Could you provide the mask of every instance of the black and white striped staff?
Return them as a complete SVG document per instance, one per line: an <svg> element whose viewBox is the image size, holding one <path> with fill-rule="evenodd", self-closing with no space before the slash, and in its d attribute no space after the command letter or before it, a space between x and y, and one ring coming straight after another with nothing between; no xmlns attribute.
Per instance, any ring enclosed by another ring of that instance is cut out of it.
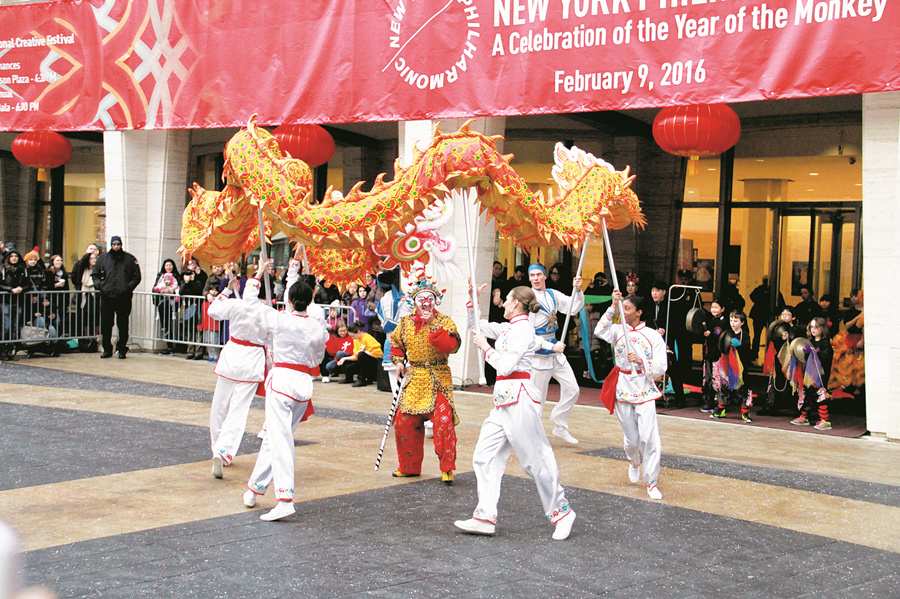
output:
<svg viewBox="0 0 900 599"><path fill-rule="evenodd" d="M398 377L394 397L388 418L386 424L383 436L376 460L374 469L377 471L380 465L389 431L397 409L402 389L403 376L398 373Z"/></svg>

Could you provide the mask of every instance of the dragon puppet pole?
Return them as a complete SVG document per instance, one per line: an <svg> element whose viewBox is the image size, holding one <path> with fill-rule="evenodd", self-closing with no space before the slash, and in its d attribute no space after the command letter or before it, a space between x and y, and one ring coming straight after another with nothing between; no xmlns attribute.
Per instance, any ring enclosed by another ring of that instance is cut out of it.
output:
<svg viewBox="0 0 900 599"><path fill-rule="evenodd" d="M374 469L377 471L379 469L389 431L397 409L403 386L403 377L398 377L396 388L392 404L379 450L376 460Z"/></svg>
<svg viewBox="0 0 900 599"><path fill-rule="evenodd" d="M267 265L268 259L266 249L265 236L264 219L262 209L258 206L258 216L260 243L261 241L260 256L261 264L266 265L266 269L263 272L267 302L271 305L272 300L271 293L272 293L270 283Z"/></svg>
<svg viewBox="0 0 900 599"><path fill-rule="evenodd" d="M475 274L474 237L470 220L470 215L469 211L470 205L469 198L474 206L475 194L474 188L470 188L468 193L461 194L462 203L466 233L470 279L473 292L472 302L474 314L476 331L480 330L480 312L477 300L477 288L475 280ZM486 380L484 369L484 357L479 349L479 358L478 362L479 370L479 385L485 384Z"/></svg>
<svg viewBox="0 0 900 599"><path fill-rule="evenodd" d="M605 218L601 218L602 228L607 257L609 261L613 284L615 290L620 290L615 267ZM619 302L619 316L622 323L627 354L632 352L631 344L627 332L627 324L625 318L622 302ZM631 363L631 373L634 374L634 363Z"/></svg>
<svg viewBox="0 0 900 599"><path fill-rule="evenodd" d="M585 237L578 265L576 274L576 278L582 276L584 261L585 261L586 253L588 243L588 239L589 238ZM565 323L563 329L563 334L565 335L567 331L571 318L571 310L569 310L566 315Z"/></svg>

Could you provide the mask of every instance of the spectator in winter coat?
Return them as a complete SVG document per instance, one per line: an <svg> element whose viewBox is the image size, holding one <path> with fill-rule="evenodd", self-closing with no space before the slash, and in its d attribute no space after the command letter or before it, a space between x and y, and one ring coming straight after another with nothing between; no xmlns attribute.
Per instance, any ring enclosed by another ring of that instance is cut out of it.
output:
<svg viewBox="0 0 900 599"><path fill-rule="evenodd" d="M103 352L100 358L108 358L112 356L112 329L114 318L118 331L116 350L120 359L126 359L130 315L132 307L133 290L141 283L141 271L137 258L123 250L121 236L112 236L110 243L110 251L98 257L92 273L95 288L100 294L100 311Z"/></svg>

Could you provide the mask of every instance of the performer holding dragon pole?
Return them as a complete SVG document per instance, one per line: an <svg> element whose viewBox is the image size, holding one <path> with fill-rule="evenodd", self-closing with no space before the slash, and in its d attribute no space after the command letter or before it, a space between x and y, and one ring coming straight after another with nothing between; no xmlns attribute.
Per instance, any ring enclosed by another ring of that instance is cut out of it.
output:
<svg viewBox="0 0 900 599"><path fill-rule="evenodd" d="M560 387L560 399L551 413L550 420L554 425L553 434L572 444L579 443L569 430L569 415L577 401L580 390L573 370L566 357L550 350L540 349L534 353L532 379L541 396L542 405L545 400L551 378L556 378ZM584 295L581 288L582 278L577 275L573 280L573 291L571 296L546 288L546 269L540 264L532 264L528 270L529 277L536 299L541 307L539 311L530 315L530 319L537 335L544 340L555 340L558 327L557 312L576 314L584 307Z"/></svg>
<svg viewBox="0 0 900 599"><path fill-rule="evenodd" d="M493 535L495 531L502 478L511 453L514 449L520 465L535 481L546 516L555 527L552 538L559 541L568 538L576 516L569 506L559 479L557 463L541 421L541 396L532 383L531 366L536 350L542 349L559 353L564 350L564 344L537 337L527 315L537 313L542 308L532 290L522 285L511 290L503 302L504 316L509 323L495 323L482 320L473 335L474 344L485 351L485 359L496 368L497 378L493 395L494 407L482 426L473 456L473 466L477 477L478 503L471 519L454 522L457 528L472 534ZM469 302L469 329L475 329L474 313ZM491 348L485 337L496 338L495 348Z"/></svg>
<svg viewBox="0 0 900 599"><path fill-rule="evenodd" d="M414 309L414 314L403 316L390 337L391 359L397 366L397 372L404 380L394 425L399 467L392 475L398 477L420 476L424 451L424 422L430 419L434 426L434 448L439 459L443 482L448 485L453 483L456 457L456 437L455 426L458 420L453 403L451 372L447 362L448 355L457 352L460 346L460 336L452 319L438 312L435 307L443 298L443 291L438 289L433 280L422 273L408 290L407 300Z"/></svg>
<svg viewBox="0 0 900 599"><path fill-rule="evenodd" d="M266 434L243 498L246 507L254 507L258 495L264 495L270 483L274 483L277 505L259 518L265 521L275 521L291 515L296 511L293 505L295 475L293 430L313 413L311 401L313 390L312 375L316 373L324 355L328 334L323 310L312 303L313 291L305 282L299 281L299 248L294 260L290 262L285 293L286 310L277 312L258 303L253 306L254 316L261 328L274 335L273 349L274 367L266 377ZM262 263L259 275L267 265Z"/></svg>
<svg viewBox="0 0 900 599"><path fill-rule="evenodd" d="M613 345L615 366L604 382L600 397L612 413L613 407L624 432L624 450L630 462L628 472L631 483L639 483L642 472L650 498L658 500L663 498L657 484L660 467L661 445L658 429L655 400L662 395L656 386L653 379L662 375L667 369L666 343L657 331L648 327L641 320L643 300L634 294L623 299L621 291L617 289L612 294L613 302L596 326L594 334ZM625 321L619 325L612 322L621 303Z"/></svg>

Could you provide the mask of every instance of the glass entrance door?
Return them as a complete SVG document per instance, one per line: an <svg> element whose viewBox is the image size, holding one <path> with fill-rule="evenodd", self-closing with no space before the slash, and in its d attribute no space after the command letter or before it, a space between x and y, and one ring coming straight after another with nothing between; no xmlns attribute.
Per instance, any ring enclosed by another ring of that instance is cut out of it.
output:
<svg viewBox="0 0 900 599"><path fill-rule="evenodd" d="M807 285L816 299L825 294L831 294L842 306L844 298L848 299L852 288L861 280L858 231L859 209L822 207L798 209L780 209L780 220L778 232L777 277L778 288L788 305L795 305L801 301L800 288Z"/></svg>

